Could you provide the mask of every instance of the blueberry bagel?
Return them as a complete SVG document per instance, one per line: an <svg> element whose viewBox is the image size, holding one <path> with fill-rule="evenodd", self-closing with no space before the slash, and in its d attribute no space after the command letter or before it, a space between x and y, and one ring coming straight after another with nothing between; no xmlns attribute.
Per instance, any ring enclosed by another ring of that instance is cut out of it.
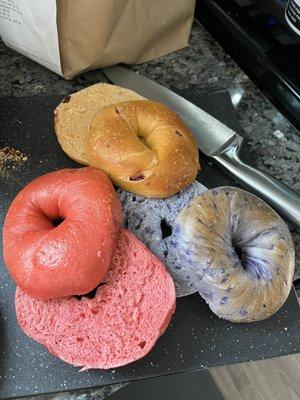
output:
<svg viewBox="0 0 300 400"><path fill-rule="evenodd" d="M183 264L196 272L196 279L195 284L201 296L205 299L212 311L220 317L235 322L246 322L262 320L272 315L284 304L291 289L295 261L294 246L288 227L272 208L255 196L243 190L232 187L220 187L205 192L192 200L188 206L183 209L176 219L173 234L173 240L177 242L178 254L181 258Z"/></svg>
<svg viewBox="0 0 300 400"><path fill-rule="evenodd" d="M207 188L199 182L195 181L184 190L166 199L148 199L144 197L136 195L118 188L118 193L122 204L124 221L125 226L137 236L164 264L171 275L175 285L177 298L197 292L197 290L194 286L194 279L192 270L181 265L180 259L177 258L176 244L172 238L172 232L175 218L184 207L196 196L207 190Z"/></svg>

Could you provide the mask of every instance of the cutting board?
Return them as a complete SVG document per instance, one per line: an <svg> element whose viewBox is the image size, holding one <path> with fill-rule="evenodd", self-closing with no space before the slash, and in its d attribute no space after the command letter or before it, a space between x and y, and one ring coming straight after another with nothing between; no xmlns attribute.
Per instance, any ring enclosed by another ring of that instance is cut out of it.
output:
<svg viewBox="0 0 300 400"><path fill-rule="evenodd" d="M41 346L25 336L19 328L16 320L14 308L14 297L15 287L0 257L0 398L6 398L26 396L93 387L131 381L180 372L213 367L220 365L254 360L299 352L300 315L298 302L293 290L285 305L273 316L267 320L249 324L234 324L220 319L212 313L198 294L178 299L176 312L169 327L148 356L132 364L112 370L93 370L81 372L76 368L64 363L50 354ZM1 226L10 203L20 189L27 183L41 174L61 168L79 166L65 155L58 144L53 129L53 110L63 97L53 96L37 97L17 98L12 97L0 98L0 148L7 145L20 150L28 156L28 160L15 167L0 171L0 222ZM234 129L240 130L228 92L205 93L194 88L181 93ZM202 168L198 179L209 188L221 185L238 185L215 165L202 156L201 160Z"/></svg>

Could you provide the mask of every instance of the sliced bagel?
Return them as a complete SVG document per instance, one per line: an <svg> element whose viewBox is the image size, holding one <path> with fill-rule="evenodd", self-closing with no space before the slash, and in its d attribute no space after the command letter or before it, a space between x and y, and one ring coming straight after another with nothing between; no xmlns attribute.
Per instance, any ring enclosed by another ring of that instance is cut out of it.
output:
<svg viewBox="0 0 300 400"><path fill-rule="evenodd" d="M125 101L138 100L145 100L143 97L128 89L105 83L99 83L86 88L78 92L67 96L58 106L54 112L54 127L59 142L63 150L68 156L81 164L89 165L85 155L85 139L89 131L90 126L94 116L98 113L105 107L112 104Z"/></svg>
<svg viewBox="0 0 300 400"><path fill-rule="evenodd" d="M122 229L111 267L106 276L106 283L99 287L94 298L83 297L79 300L75 297L68 297L47 301L32 299L18 287L16 293L16 311L19 324L27 335L45 346L53 354L70 364L84 367L84 369L95 368L109 369L130 363L143 357L152 349L156 341L166 329L175 310L175 290L173 282L161 261L157 258L130 232Z"/></svg>

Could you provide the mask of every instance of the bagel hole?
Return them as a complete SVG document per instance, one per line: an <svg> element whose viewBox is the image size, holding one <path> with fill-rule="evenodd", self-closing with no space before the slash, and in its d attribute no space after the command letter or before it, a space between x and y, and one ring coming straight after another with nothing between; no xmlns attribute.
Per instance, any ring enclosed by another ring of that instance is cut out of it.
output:
<svg viewBox="0 0 300 400"><path fill-rule="evenodd" d="M138 139L146 146L149 147L147 145L146 138L144 136L138 135Z"/></svg>
<svg viewBox="0 0 300 400"><path fill-rule="evenodd" d="M164 219L162 219L160 224L162 233L162 239L163 239L172 235L172 226Z"/></svg>
<svg viewBox="0 0 300 400"><path fill-rule="evenodd" d="M73 296L75 297L79 300L81 300L82 297L85 297L89 299L94 299L96 295L98 288L105 285L107 283L101 283L91 291L85 294L81 295L77 295Z"/></svg>
<svg viewBox="0 0 300 400"><path fill-rule="evenodd" d="M236 253L240 261L242 261L243 256L243 252L241 248L234 246L234 250Z"/></svg>
<svg viewBox="0 0 300 400"><path fill-rule="evenodd" d="M52 224L55 228L56 227L61 224L64 220L64 219L63 217L59 217L57 218L52 220Z"/></svg>
<svg viewBox="0 0 300 400"><path fill-rule="evenodd" d="M232 244L233 248L235 252L243 267L245 268L243 264L243 252L241 248L237 246L233 243Z"/></svg>

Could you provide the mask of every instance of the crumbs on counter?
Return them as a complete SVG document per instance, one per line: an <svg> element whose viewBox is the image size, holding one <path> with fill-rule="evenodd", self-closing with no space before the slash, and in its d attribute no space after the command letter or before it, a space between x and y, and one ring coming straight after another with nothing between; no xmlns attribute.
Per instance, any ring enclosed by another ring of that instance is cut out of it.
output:
<svg viewBox="0 0 300 400"><path fill-rule="evenodd" d="M6 164L7 162L14 163L21 163L27 161L28 157L23 153L21 151L14 148L13 147L5 146L5 147L0 149L0 166Z"/></svg>

